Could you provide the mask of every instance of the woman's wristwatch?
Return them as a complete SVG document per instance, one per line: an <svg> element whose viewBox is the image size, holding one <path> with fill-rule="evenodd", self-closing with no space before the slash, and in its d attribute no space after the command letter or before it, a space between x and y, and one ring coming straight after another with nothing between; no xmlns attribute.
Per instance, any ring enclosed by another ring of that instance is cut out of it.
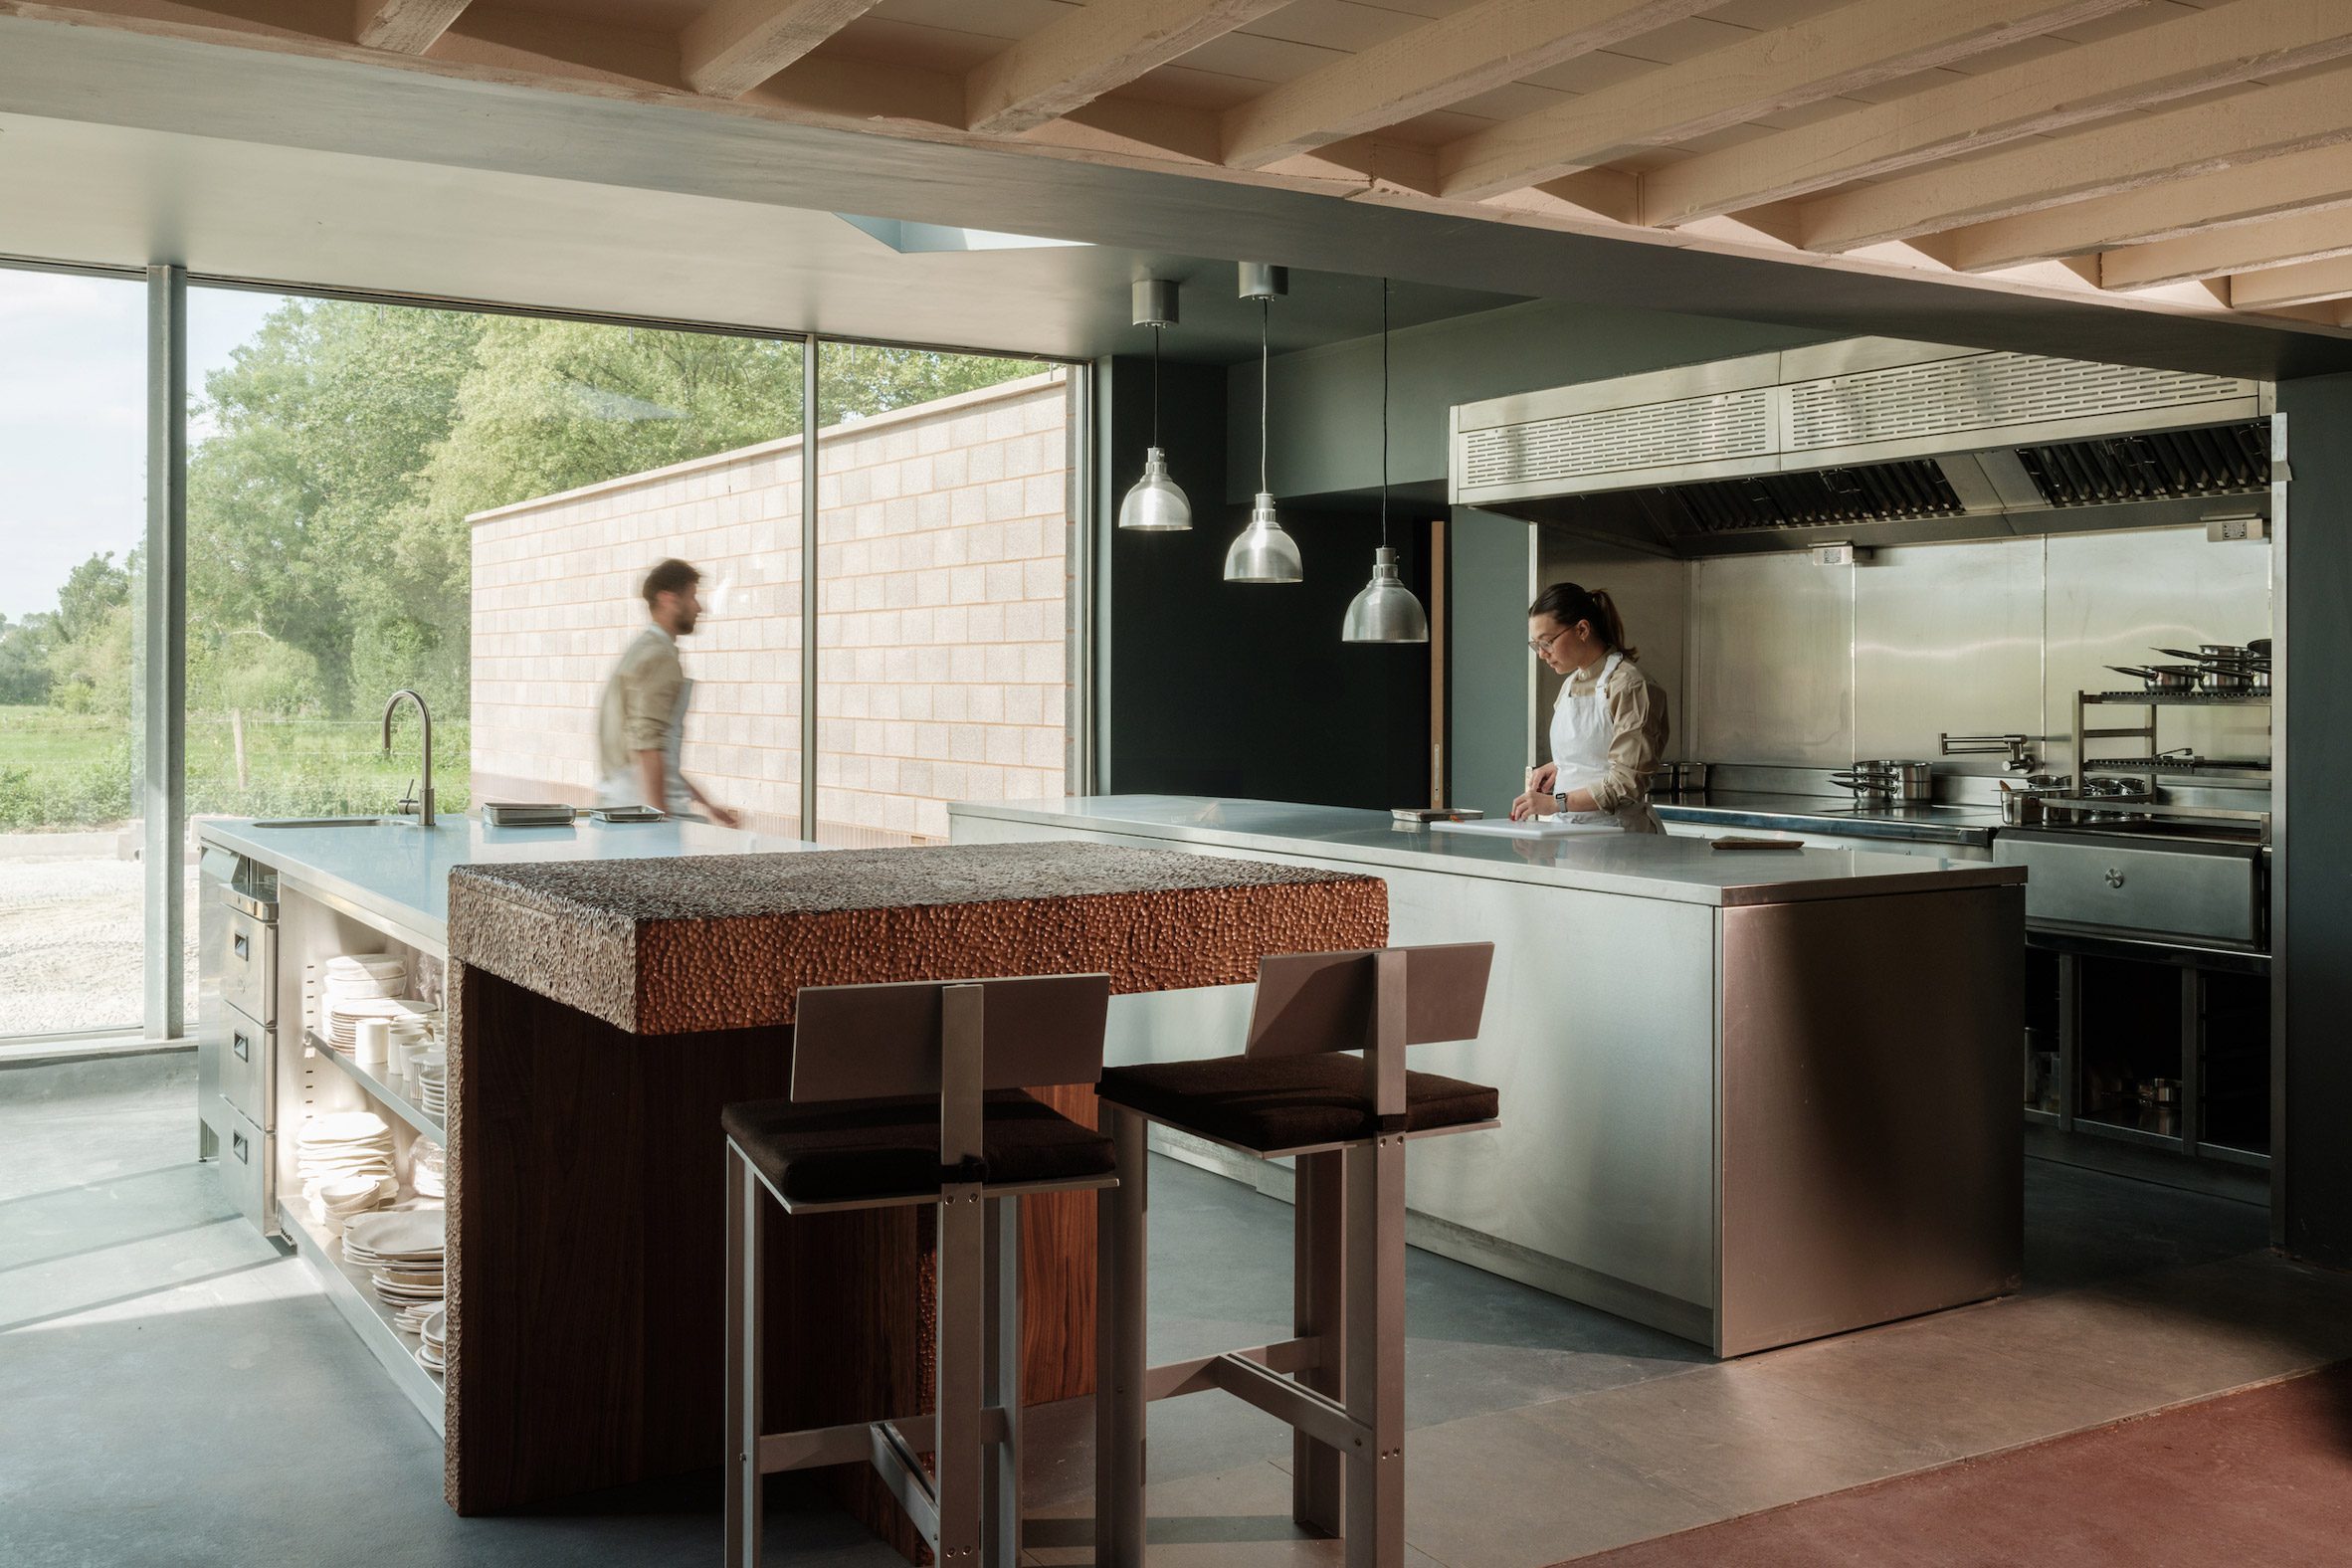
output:
<svg viewBox="0 0 2352 1568"><path fill-rule="evenodd" d="M1553 797L1556 805L1556 815L1564 817L1568 815L1567 796L1565 792L1555 792Z"/></svg>

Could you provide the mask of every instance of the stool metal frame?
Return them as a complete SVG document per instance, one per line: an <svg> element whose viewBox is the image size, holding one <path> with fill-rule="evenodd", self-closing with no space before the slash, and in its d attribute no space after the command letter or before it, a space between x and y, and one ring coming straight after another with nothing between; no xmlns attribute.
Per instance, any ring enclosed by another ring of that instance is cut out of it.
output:
<svg viewBox="0 0 2352 1568"><path fill-rule="evenodd" d="M1245 1055L1262 1057L1363 1050L1368 1099L1381 1130L1366 1138L1282 1148L1252 1148L1176 1123L1185 1133L1265 1158L1296 1157L1293 1338L1147 1368L1145 1355L1146 1122L1165 1118L1101 1100L1122 1184L1098 1205L1096 1568L1143 1568L1145 1531L1144 1480L1145 1410L1154 1401L1219 1388L1293 1428L1292 1508L1295 1521L1344 1540L1348 1568L1398 1568L1404 1561L1404 1145L1411 1138L1492 1128L1498 1119L1406 1131L1406 1047L1476 1037L1491 963L1492 943L1274 956L1263 959Z"/></svg>
<svg viewBox="0 0 2352 1568"><path fill-rule="evenodd" d="M797 994L790 1097L794 1102L862 1100L934 1093L939 1096L939 1185L936 1192L797 1203L777 1191L731 1136L726 1139L726 1430L725 1561L729 1568L759 1568L764 1517L761 1477L782 1470L871 1462L943 1568L1011 1568L1019 1561L1021 1520L1020 1199L1027 1194L1115 1187L1115 1175L1010 1184L986 1180L983 1098L987 1091L1098 1080L1109 978L1095 974L807 988ZM936 1346L933 1412L790 1432L763 1430L763 1191L790 1215L937 1203ZM934 1455L935 1477L916 1456Z"/></svg>

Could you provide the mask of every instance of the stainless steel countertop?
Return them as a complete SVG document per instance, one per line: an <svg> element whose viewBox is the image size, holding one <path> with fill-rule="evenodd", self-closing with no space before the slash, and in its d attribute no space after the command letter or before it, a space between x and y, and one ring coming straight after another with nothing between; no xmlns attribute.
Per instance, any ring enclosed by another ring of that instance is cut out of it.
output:
<svg viewBox="0 0 2352 1568"><path fill-rule="evenodd" d="M1661 820L1834 835L1857 838L1976 846L1989 846L2002 818L1996 807L1929 804L1902 806L1860 806L1847 797L1711 790L1702 799L1652 801Z"/></svg>
<svg viewBox="0 0 2352 1568"><path fill-rule="evenodd" d="M379 921L437 954L445 954L449 871L456 866L489 863L523 864L814 851L816 844L676 819L638 824L606 824L584 818L570 826L496 828L472 816L444 817L429 831L410 823L301 828L259 827L250 819L205 819L197 824L198 839L251 857L277 871L282 885L348 906L352 913Z"/></svg>
<svg viewBox="0 0 2352 1568"><path fill-rule="evenodd" d="M1385 812L1210 797L1130 795L950 805L950 816L986 818L1211 847L1295 855L1326 863L1467 875L1722 907L2022 882L2018 869L1867 851L1810 848L1795 852L1714 852L1703 838L1615 833L1546 840L1440 833L1399 826Z"/></svg>

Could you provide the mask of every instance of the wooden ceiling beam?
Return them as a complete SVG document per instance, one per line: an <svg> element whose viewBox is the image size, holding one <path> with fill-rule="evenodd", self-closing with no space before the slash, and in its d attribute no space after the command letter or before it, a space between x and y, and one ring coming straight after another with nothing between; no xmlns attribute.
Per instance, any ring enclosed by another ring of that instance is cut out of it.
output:
<svg viewBox="0 0 2352 1568"><path fill-rule="evenodd" d="M2172 239L2202 231L2254 222L2286 213L2352 204L2352 141L2199 174L1931 235L1916 242L1929 254L1960 271L1978 273L2102 251L2128 243Z"/></svg>
<svg viewBox="0 0 2352 1568"><path fill-rule="evenodd" d="M2124 291L2211 280L2229 275L2352 255L2352 211L2334 207L2106 251L2100 258L2099 284L2107 290Z"/></svg>
<svg viewBox="0 0 2352 1568"><path fill-rule="evenodd" d="M1834 254L1984 223L2352 139L2352 112L2346 109L2346 93L2352 90L2352 65L2328 68L2284 85L2262 88L2197 105L2129 118L1990 153L1974 160L1835 193L1803 205L1800 233L1805 249Z"/></svg>
<svg viewBox="0 0 2352 1568"><path fill-rule="evenodd" d="M419 56L437 42L466 8L470 0L355 0L353 40L362 46Z"/></svg>
<svg viewBox="0 0 2352 1568"><path fill-rule="evenodd" d="M2305 68L2352 55L2352 10L2337 0L2239 0L2118 37L1951 83L1926 92L1710 152L1652 172L1644 180L1643 221L1663 227L1801 196L1857 179L1875 178L1931 160L1958 156L2211 89Z"/></svg>
<svg viewBox="0 0 2352 1568"><path fill-rule="evenodd" d="M2352 297L2352 257L2335 259L2233 276L2229 283L2230 303L2237 309L2273 309Z"/></svg>
<svg viewBox="0 0 2352 1568"><path fill-rule="evenodd" d="M1449 106L1583 55L1641 36L1709 8L1720 0L1481 0L1470 7L1406 31L1233 106L1223 116L1223 162L1239 167L1262 167L1326 144Z"/></svg>
<svg viewBox="0 0 2352 1568"><path fill-rule="evenodd" d="M1478 198L1551 180L1594 165L1616 148L1680 141L1776 111L1911 74L2116 10L2135 0L1859 0L1809 20L1767 32L1467 135L1441 148L1441 166L1449 198Z"/></svg>
<svg viewBox="0 0 2352 1568"><path fill-rule="evenodd" d="M966 128L982 133L1012 134L1034 128L1277 8L1287 0L1092 0L972 69L966 81Z"/></svg>
<svg viewBox="0 0 2352 1568"><path fill-rule="evenodd" d="M678 43L681 76L693 91L712 97L737 98L807 54L877 4L880 0L716 0L681 32Z"/></svg>

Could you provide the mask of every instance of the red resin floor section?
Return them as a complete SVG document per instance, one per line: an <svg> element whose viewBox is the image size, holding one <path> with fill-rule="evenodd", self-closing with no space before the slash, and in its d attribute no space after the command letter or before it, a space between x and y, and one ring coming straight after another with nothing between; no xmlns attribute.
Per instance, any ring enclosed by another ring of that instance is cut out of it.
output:
<svg viewBox="0 0 2352 1568"><path fill-rule="evenodd" d="M1860 1487L1575 1560L1578 1568L1991 1568L1995 1565L2063 1564L2070 1568L2211 1568L2218 1564L2258 1563L2270 1568L2352 1564L2352 1362L2319 1372L1995 1456Z"/></svg>

